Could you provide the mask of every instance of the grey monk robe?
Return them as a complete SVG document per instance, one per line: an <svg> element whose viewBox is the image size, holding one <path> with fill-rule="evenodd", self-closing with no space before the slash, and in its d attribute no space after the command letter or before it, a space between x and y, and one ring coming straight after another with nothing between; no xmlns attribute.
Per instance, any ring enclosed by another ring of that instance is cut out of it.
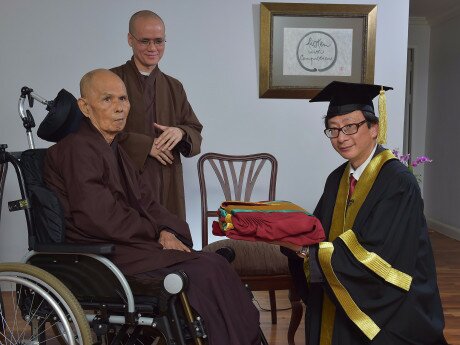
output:
<svg viewBox="0 0 460 345"><path fill-rule="evenodd" d="M161 131L154 129L153 122L166 126L178 127L185 132L183 139L173 150L174 161L172 165L164 166L157 162L157 169L153 169L153 175L160 170L160 203L180 218L185 219L185 202L182 167L180 153L185 157L191 157L199 154L202 140L201 134L202 126L189 103L184 89L181 83L176 79L161 72L158 67L148 76L141 75L132 59L124 64L111 70L121 78L126 86L131 106L125 130L129 132L144 134L150 136L152 140L160 135ZM128 151L134 151L138 149L130 141L122 146ZM152 175L152 170L146 172Z"/></svg>
<svg viewBox="0 0 460 345"><path fill-rule="evenodd" d="M156 202L151 187L150 181L145 181L145 175L139 173L140 167L135 165L121 145L127 134L118 134L111 146L89 121L85 118L78 132L69 135L48 150L44 170L45 183L58 195L64 210L66 222L66 237L69 242L84 243L114 243L116 247L115 253L111 258L125 274L154 280L172 271L181 270L185 271L190 281L187 291L192 307L203 317L210 345L252 345L259 344L259 316L238 276L225 259L214 253L184 252L176 250L165 250L158 242L159 232L163 230L172 232L187 246L193 246L187 223L172 214ZM130 134L132 140L137 138L135 134Z"/></svg>

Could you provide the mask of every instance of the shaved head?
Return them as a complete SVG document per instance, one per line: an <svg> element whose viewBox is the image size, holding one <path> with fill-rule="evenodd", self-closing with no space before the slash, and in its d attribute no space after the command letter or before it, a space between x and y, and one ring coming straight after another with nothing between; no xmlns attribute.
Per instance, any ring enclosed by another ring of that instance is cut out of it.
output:
<svg viewBox="0 0 460 345"><path fill-rule="evenodd" d="M92 82L99 77L107 76L111 76L115 77L121 81L121 79L114 73L106 69L95 69L85 74L82 78L80 82L80 94L82 98L86 98L90 92L92 88Z"/></svg>
<svg viewBox="0 0 460 345"><path fill-rule="evenodd" d="M135 31L135 24L136 20L141 19L153 19L158 20L162 22L164 27L164 23L161 17L154 12L147 10L142 10L133 14L130 19L129 24L129 32L134 34L138 34Z"/></svg>
<svg viewBox="0 0 460 345"><path fill-rule="evenodd" d="M78 106L85 116L89 118L94 127L101 133L106 141L110 144L117 133L123 130L129 112L130 106L126 89L122 80L114 73L105 69L96 69L85 74L80 81L80 88L81 96L78 100Z"/></svg>

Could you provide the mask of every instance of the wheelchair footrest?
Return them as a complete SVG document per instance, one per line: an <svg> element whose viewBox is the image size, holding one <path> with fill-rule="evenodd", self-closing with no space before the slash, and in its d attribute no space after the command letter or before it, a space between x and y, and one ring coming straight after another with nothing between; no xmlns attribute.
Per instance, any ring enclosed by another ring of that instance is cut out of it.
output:
<svg viewBox="0 0 460 345"><path fill-rule="evenodd" d="M205 339L207 336L205 332L204 325L202 321L201 317L196 317L196 318L192 323L193 330L196 338L201 338Z"/></svg>

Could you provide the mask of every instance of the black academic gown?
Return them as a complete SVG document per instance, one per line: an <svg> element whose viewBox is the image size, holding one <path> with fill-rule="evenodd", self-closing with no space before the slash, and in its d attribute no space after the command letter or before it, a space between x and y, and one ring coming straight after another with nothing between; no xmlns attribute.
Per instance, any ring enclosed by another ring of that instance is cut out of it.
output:
<svg viewBox="0 0 460 345"><path fill-rule="evenodd" d="M310 345L320 344L321 327L326 329L329 324L332 333L330 341L322 340L321 344L355 345L360 344L415 344L446 344L443 334L444 318L436 280L435 265L423 210L423 202L418 184L412 173L396 159L386 159L375 175L375 180L367 179L369 170L375 169L376 158L385 150L378 146L376 154L358 182L351 202L347 208L346 195L348 191L348 163L343 164L328 176L323 194L314 212L322 223L329 242L320 245L319 254L311 258L312 264L319 263L323 283L311 283L307 296L307 312L306 329ZM344 223L343 229L333 229L334 207ZM291 266L297 267L297 283L305 284L304 278L298 276L300 271L298 263L291 259ZM336 312L332 313L323 303L325 292ZM334 238L333 232L341 237Z"/></svg>

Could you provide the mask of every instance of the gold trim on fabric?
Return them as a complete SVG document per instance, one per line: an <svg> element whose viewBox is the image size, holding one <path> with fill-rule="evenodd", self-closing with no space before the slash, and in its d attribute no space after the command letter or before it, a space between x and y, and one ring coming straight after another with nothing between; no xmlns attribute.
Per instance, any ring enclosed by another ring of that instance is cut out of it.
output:
<svg viewBox="0 0 460 345"><path fill-rule="evenodd" d="M389 283L407 291L409 291L412 280L411 276L392 267L389 263L373 252L368 252L359 242L354 232L350 229L339 236L349 249L358 261Z"/></svg>
<svg viewBox="0 0 460 345"><path fill-rule="evenodd" d="M332 342L333 330L335 315L335 306L326 293L323 293L322 311L321 320L321 328L320 345L330 345ZM330 242L323 242L318 245L322 248L330 248L333 252L333 244ZM320 256L318 250L318 259L321 260Z"/></svg>
<svg viewBox="0 0 460 345"><path fill-rule="evenodd" d="M334 208L333 214L333 218L329 234L328 240L331 241L335 240L339 235L343 233L344 229L351 229L358 212L365 200L376 179L381 168L388 160L396 158L390 150L384 150L373 158L365 169L355 187L352 198L348 202L350 163L348 163L341 178Z"/></svg>
<svg viewBox="0 0 460 345"><path fill-rule="evenodd" d="M330 229L329 233L328 240L332 242L343 232L347 208L348 195L349 187L349 182L350 164L348 163L340 181L336 202L334 207L332 223Z"/></svg>
<svg viewBox="0 0 460 345"><path fill-rule="evenodd" d="M232 223L232 217L231 213L227 213L225 217L225 225L224 229L225 231L234 229L234 227Z"/></svg>
<svg viewBox="0 0 460 345"><path fill-rule="evenodd" d="M342 229L341 234L346 229L352 229L356 216L365 200L377 177L383 165L388 161L396 158L390 150L384 150L372 159L357 182L350 204L346 212L345 223ZM348 174L345 178L348 179ZM348 190L346 192L348 195Z"/></svg>
<svg viewBox="0 0 460 345"><path fill-rule="evenodd" d="M341 178L334 208L332 222L329 233L328 240L331 242L343 233L345 229L352 229L357 214L374 183L382 167L388 160L396 158L390 150L385 150L374 157L363 172L356 185L352 198L348 202L350 163L348 163ZM338 301L352 321L357 325L366 336L370 335L374 337L380 330L376 324L366 315L362 312L345 289L338 280L333 271L331 261L333 249L332 243L328 246L326 241L320 244L318 252L318 258L323 257L319 261L325 275ZM335 304L329 307L323 301L322 320L320 342L321 345L330 345L332 340L332 335L335 317ZM325 292L323 298L328 298ZM363 322L364 318L370 322ZM331 286L334 281L334 287Z"/></svg>
<svg viewBox="0 0 460 345"><path fill-rule="evenodd" d="M320 345L329 345L332 343L332 339L334 326L335 310L335 306L326 293L324 293L323 297L322 310L323 310L321 318L321 326L322 324L321 330Z"/></svg>
<svg viewBox="0 0 460 345"><path fill-rule="evenodd" d="M364 334L371 340L379 333L380 329L370 317L363 312L353 300L348 292L340 282L334 273L331 262L334 249L333 244L329 242L322 242L319 246L319 252L318 257L325 276L337 299L347 315ZM323 308L322 323L325 327L321 329L320 345L327 345L331 344L332 338L334 316L330 319L329 313L325 313ZM335 307L333 312L335 315ZM324 302L322 307L325 307Z"/></svg>

